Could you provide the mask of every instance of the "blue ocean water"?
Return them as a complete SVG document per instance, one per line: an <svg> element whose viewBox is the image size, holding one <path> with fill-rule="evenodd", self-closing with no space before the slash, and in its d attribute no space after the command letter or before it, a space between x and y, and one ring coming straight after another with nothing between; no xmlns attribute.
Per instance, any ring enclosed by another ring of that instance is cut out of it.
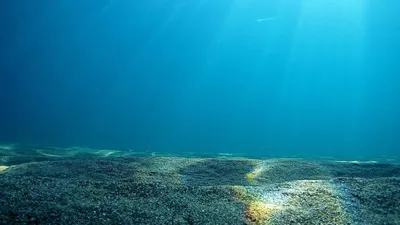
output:
<svg viewBox="0 0 400 225"><path fill-rule="evenodd" d="M163 152L198 152L243 153L255 156L287 157L292 156L310 156L345 158L398 158L400 154L400 110L399 106L400 86L400 1L390 0L196 0L79 0L62 1L40 0L34 1L15 0L0 2L0 142L60 146L86 146L94 148L117 148Z"/></svg>

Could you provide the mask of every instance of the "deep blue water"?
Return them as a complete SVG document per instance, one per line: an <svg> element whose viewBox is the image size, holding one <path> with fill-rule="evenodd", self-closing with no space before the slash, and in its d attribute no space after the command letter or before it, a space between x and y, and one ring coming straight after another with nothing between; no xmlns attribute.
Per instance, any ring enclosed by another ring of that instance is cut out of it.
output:
<svg viewBox="0 0 400 225"><path fill-rule="evenodd" d="M392 0L181 0L76 0L63 1L42 0L0 1L0 141L4 143L25 143L58 146L86 146L96 148L123 148L164 152L179 151L242 153L266 156L290 156L301 155L351 158L400 156L400 14L400 1Z"/></svg>

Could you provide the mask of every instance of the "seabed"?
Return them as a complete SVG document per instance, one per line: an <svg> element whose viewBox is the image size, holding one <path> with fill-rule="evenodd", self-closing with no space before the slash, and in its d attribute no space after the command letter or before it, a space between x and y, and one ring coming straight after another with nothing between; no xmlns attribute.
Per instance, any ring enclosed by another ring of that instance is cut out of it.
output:
<svg viewBox="0 0 400 225"><path fill-rule="evenodd" d="M189 225L198 224L327 224L400 224L400 164L396 162L313 160L307 160L294 158L258 159L221 155L161 155L156 153L115 150L100 150L85 148L58 148L16 145L1 145L0 150L0 224L185 224Z"/></svg>

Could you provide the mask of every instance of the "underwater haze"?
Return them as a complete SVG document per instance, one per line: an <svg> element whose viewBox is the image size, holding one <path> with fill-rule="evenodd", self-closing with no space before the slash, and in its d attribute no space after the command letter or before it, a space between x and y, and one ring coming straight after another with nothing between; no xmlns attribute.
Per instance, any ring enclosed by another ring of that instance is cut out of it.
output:
<svg viewBox="0 0 400 225"><path fill-rule="evenodd" d="M5 143L23 143L52 146L87 146L93 148L116 148L160 152L182 152L241 153L253 156L274 157L330 157L347 159L364 158L399 158L400 154L400 22L400 1L390 0L81 0L60 1L45 0L15 0L0 2L0 142Z"/></svg>

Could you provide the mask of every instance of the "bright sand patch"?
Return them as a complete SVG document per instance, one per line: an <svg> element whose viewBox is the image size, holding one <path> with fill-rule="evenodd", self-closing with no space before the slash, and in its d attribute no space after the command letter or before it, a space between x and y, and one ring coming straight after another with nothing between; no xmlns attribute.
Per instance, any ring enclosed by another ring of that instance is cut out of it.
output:
<svg viewBox="0 0 400 225"><path fill-rule="evenodd" d="M0 174L4 172L8 167L9 166L0 166Z"/></svg>

